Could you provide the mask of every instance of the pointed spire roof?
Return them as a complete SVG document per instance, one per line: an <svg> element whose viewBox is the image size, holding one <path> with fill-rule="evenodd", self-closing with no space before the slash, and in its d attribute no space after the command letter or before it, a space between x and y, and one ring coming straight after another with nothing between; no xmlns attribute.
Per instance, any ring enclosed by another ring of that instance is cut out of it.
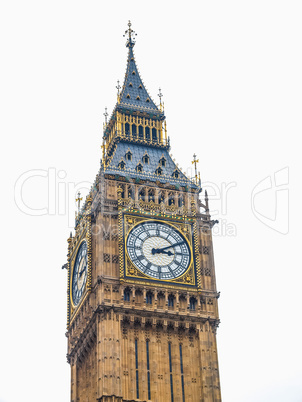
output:
<svg viewBox="0 0 302 402"><path fill-rule="evenodd" d="M131 24L130 20L128 24L129 28L125 33L129 36L126 45L129 50L128 52L127 67L123 86L120 94L119 101L119 107L127 107L133 110L137 110L154 112L163 114L155 104L148 93L140 76L135 60L134 55L133 48L135 44L134 35L136 35L131 28Z"/></svg>

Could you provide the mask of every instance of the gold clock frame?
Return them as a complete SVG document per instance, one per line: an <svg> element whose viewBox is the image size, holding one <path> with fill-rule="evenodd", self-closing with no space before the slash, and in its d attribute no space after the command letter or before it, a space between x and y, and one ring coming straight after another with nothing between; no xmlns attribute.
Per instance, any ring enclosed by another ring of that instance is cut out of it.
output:
<svg viewBox="0 0 302 402"><path fill-rule="evenodd" d="M80 310L88 295L91 291L92 276L92 262L91 227L91 217L87 216L85 220L82 221L80 226L77 229L75 237L71 239L73 239L73 245L69 240L68 267L68 276L67 307L67 326L68 328ZM75 262L78 251L84 240L87 244L87 279L84 292L80 301L78 305L74 305L72 295L72 280Z"/></svg>
<svg viewBox="0 0 302 402"><path fill-rule="evenodd" d="M187 221L173 217L161 216L143 215L134 211L130 211L126 212L120 211L119 222L120 268L120 278L121 282L134 283L144 285L171 287L177 286L182 287L197 288L200 284L200 279L199 260L195 245L197 244L196 239L197 230L196 229L196 219ZM173 227L174 229L182 234L186 240L190 249L191 255L191 260L188 268L182 275L177 278L166 280L153 278L145 274L138 270L129 257L126 247L127 238L131 230L137 225L143 222L148 222L148 221L164 223Z"/></svg>

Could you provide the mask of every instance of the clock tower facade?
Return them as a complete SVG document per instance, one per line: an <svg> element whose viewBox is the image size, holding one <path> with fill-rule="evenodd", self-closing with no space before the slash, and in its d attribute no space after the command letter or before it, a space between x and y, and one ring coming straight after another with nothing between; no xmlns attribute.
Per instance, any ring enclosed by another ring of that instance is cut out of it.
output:
<svg viewBox="0 0 302 402"><path fill-rule="evenodd" d="M76 218L75 234L68 239L68 359L71 369L71 401L129 402L134 401L208 402L221 400L216 339L216 330L219 324L215 275L211 230L214 223L210 218L207 195L201 200L201 184L197 177L191 181L178 167L170 155L163 107L155 105L141 80L134 57L134 33L129 23L127 46L128 50L127 67L123 87L118 89L118 99L109 121L104 124L102 164L93 186Z"/></svg>

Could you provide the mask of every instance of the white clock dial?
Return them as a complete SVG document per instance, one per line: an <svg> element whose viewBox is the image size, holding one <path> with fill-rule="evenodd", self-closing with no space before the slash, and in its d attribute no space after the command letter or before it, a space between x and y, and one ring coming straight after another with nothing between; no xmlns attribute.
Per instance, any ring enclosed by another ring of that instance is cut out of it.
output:
<svg viewBox="0 0 302 402"><path fill-rule="evenodd" d="M88 270L87 253L87 245L86 241L83 241L80 246L75 260L74 265L72 279L72 299L75 306L79 303L84 292L87 279Z"/></svg>
<svg viewBox="0 0 302 402"><path fill-rule="evenodd" d="M147 221L136 225L130 232L127 238L126 245L129 257L138 270L151 277L161 280L169 280L177 278L183 274L189 267L191 259L191 252L187 241L181 233L169 224L153 221Z"/></svg>

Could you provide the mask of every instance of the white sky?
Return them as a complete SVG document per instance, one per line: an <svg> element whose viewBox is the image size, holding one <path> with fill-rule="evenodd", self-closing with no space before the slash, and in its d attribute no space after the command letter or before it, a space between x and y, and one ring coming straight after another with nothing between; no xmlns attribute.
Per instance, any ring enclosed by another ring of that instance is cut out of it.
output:
<svg viewBox="0 0 302 402"><path fill-rule="evenodd" d="M185 169L190 168L193 152L198 154L202 181L211 193L215 191L219 199L212 201L213 218L221 220L214 238L214 247L221 322L218 332L218 346L223 402L302 402L301 343L301 312L300 201L301 147L297 140L301 130L302 59L301 54L301 1L200 1L172 2L114 1L11 1L0 3L0 63L1 149L1 204L2 216L0 380L0 402L28 401L32 402L69 401L69 367L66 361L66 272L60 268L66 262L67 242L75 206L73 188L83 182L93 182L99 166L104 106L111 113L116 100L116 80L124 77L127 53L123 36L129 18L138 34L135 55L143 79L153 99L157 102L158 87L162 88L173 157ZM33 212L25 211L24 203L33 210L48 208L44 216L32 216ZM49 172L49 185L46 177L32 176ZM229 185L227 194L222 190ZM288 193L291 212L289 216Z"/></svg>

